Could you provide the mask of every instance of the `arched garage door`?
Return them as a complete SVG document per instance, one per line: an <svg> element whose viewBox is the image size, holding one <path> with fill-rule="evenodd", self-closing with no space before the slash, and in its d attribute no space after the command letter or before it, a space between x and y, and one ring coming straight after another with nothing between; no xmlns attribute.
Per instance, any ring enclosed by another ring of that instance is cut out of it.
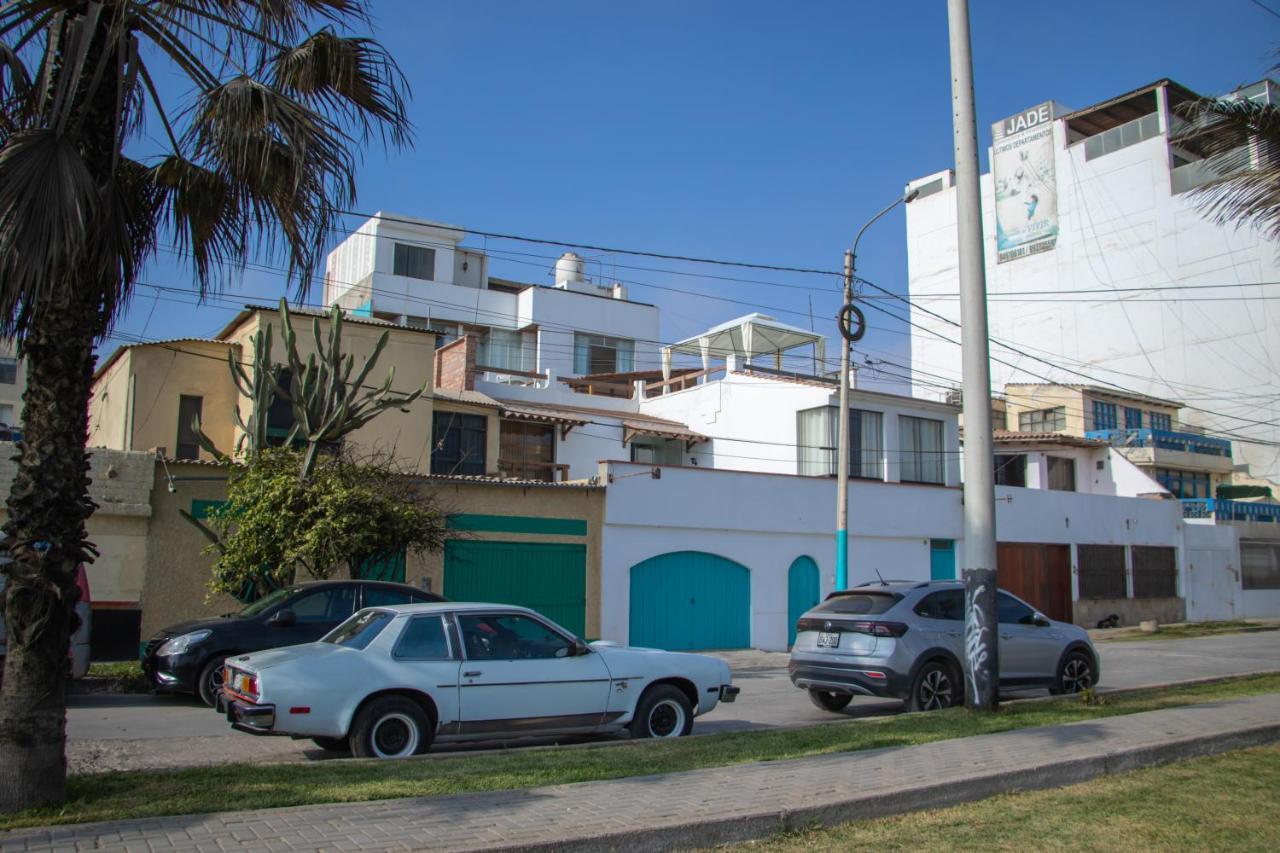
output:
<svg viewBox="0 0 1280 853"><path fill-rule="evenodd" d="M747 568L728 559L704 552L684 551L659 555L632 566L630 573L630 645L673 650L729 649L749 647L750 643L750 574Z"/></svg>

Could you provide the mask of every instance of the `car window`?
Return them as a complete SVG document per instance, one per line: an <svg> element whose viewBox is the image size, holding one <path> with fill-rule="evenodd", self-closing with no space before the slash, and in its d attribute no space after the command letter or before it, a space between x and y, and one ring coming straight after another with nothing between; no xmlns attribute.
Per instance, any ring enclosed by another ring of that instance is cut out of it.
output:
<svg viewBox="0 0 1280 853"><path fill-rule="evenodd" d="M424 660L444 660L452 657L442 616L436 615L415 617L409 620L394 650L394 657Z"/></svg>
<svg viewBox="0 0 1280 853"><path fill-rule="evenodd" d="M248 605L238 612L240 617L252 617L299 591L299 586L278 589Z"/></svg>
<svg viewBox="0 0 1280 853"><path fill-rule="evenodd" d="M288 604L293 611L298 623L339 622L349 617L354 610L355 590L353 586L344 585L326 588L301 595Z"/></svg>
<svg viewBox="0 0 1280 853"><path fill-rule="evenodd" d="M364 587L364 606L387 606L407 604L414 600L406 591L382 587Z"/></svg>
<svg viewBox="0 0 1280 853"><path fill-rule="evenodd" d="M998 592L998 623L1003 624L1017 624L1031 621L1034 611L1029 607L1005 592Z"/></svg>
<svg viewBox="0 0 1280 853"><path fill-rule="evenodd" d="M370 644L394 617L393 613L377 610L362 610L347 620L321 639L320 641L362 650Z"/></svg>
<svg viewBox="0 0 1280 853"><path fill-rule="evenodd" d="M964 590L955 589L935 592L925 596L914 608L914 612L922 617L943 620L964 620Z"/></svg>
<svg viewBox="0 0 1280 853"><path fill-rule="evenodd" d="M815 611L843 614L864 615L876 615L886 612L900 600L902 596L892 593L859 593L855 594L844 594L833 596L816 607Z"/></svg>
<svg viewBox="0 0 1280 853"><path fill-rule="evenodd" d="M548 659L568 656L572 646L571 642L538 620L526 616L513 614L491 614L475 615L469 614L458 617L467 656L469 660L528 659Z"/></svg>

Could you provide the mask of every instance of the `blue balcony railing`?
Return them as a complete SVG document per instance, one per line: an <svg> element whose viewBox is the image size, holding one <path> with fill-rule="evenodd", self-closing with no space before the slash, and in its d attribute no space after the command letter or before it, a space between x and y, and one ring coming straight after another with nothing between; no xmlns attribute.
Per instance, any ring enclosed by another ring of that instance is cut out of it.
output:
<svg viewBox="0 0 1280 853"><path fill-rule="evenodd" d="M1229 500L1210 498L1186 499L1181 501L1184 518L1210 518L1220 521L1239 521L1280 523L1280 504L1255 503L1246 501Z"/></svg>
<svg viewBox="0 0 1280 853"><path fill-rule="evenodd" d="M1231 458L1231 441L1192 433L1158 430L1145 428L1143 429L1118 429L1089 431L1085 434L1087 438L1103 440L1116 447L1152 447L1161 449Z"/></svg>

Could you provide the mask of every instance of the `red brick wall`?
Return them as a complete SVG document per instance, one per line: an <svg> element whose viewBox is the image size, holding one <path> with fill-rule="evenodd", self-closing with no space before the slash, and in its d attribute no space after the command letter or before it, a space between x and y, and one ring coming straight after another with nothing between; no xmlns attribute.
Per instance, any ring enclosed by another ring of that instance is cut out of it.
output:
<svg viewBox="0 0 1280 853"><path fill-rule="evenodd" d="M435 384L437 388L457 391L474 389L478 343L478 338L470 333L438 349L435 355Z"/></svg>

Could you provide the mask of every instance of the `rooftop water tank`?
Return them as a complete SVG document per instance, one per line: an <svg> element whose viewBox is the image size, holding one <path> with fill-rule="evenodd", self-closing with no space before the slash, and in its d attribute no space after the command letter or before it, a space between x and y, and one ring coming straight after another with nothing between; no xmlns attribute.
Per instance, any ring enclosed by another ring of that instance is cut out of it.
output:
<svg viewBox="0 0 1280 853"><path fill-rule="evenodd" d="M585 281L583 258L573 252L566 252L556 261L555 276L556 286L563 288L570 284Z"/></svg>

